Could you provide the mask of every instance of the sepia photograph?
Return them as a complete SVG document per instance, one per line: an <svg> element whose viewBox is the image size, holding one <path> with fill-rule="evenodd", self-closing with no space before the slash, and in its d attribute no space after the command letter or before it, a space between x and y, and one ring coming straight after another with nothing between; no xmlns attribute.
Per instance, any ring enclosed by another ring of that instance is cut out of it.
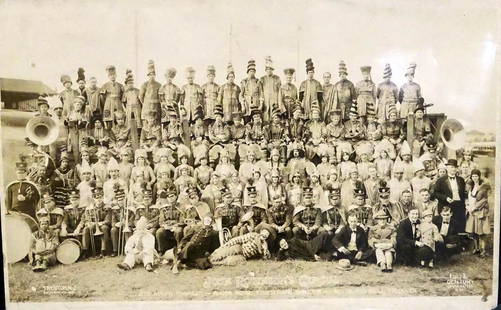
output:
<svg viewBox="0 0 501 310"><path fill-rule="evenodd" d="M369 308L388 309L494 309L498 301L499 228L501 157L496 154L500 115L500 7L495 1L444 1L241 1L68 1L60 0L28 1L0 0L1 229L6 309L167 309Z"/></svg>

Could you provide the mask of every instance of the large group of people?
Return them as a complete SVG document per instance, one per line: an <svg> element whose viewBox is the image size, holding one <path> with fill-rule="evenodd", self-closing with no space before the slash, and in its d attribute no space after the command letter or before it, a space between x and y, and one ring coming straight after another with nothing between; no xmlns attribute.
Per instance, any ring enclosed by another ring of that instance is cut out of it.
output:
<svg viewBox="0 0 501 310"><path fill-rule="evenodd" d="M462 237L467 235L474 239L475 254L486 256L486 238L490 232L488 197L489 185L477 166L472 148L467 145L455 156L450 156L428 116L420 85L413 81L417 64L410 64L405 74L408 81L399 88L391 80L392 72L389 63L384 68L383 81L377 85L371 80L371 66L360 67L363 79L355 84L348 80L347 66L342 60L339 64L339 81L331 84L331 72L323 73L323 84L315 79L315 68L312 59L306 60L307 79L297 88L293 81L295 69L284 69L285 81L275 74L272 57L265 57L265 76L258 78L255 60L249 60L245 77L238 86L232 64L227 67L224 84L217 85L215 66L207 66L207 83L200 85L195 82L195 69L186 68L186 84L179 88L175 83L176 68L166 69L165 84L157 83L155 63L149 60L147 81L137 88L131 71L127 69L124 84L118 83L115 66L106 67L109 80L99 87L96 78L86 80L83 68L78 69L76 90L68 74L61 77L64 90L57 96L39 97L37 116L47 116L57 120L58 138L47 147L26 139L27 150L16 164L17 180L9 185L6 192L8 211L28 214L39 222L39 230L34 233L30 262L36 272L55 263L55 252L60 241L70 237L80 239L82 252L80 258L125 255L118 267L127 271L142 262L149 272L162 260L170 262L174 273L181 267L206 269L212 266L237 264L253 258L272 259L336 260L338 268L346 270L375 261L383 272L393 271L394 262L427 267L465 249Z"/></svg>

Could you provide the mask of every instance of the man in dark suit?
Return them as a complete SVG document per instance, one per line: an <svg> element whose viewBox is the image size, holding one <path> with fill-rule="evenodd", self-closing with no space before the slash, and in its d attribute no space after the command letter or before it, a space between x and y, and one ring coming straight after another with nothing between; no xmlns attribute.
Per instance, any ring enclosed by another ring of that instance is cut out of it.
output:
<svg viewBox="0 0 501 310"><path fill-rule="evenodd" d="M434 253L429 247L425 247L423 243L419 241L420 237L419 226L420 223L419 218L419 213L418 209L411 209L406 219L402 220L398 226L396 239L397 243L396 249L397 253L397 258L402 261L403 264L408 265L413 265L419 261L428 261L433 258Z"/></svg>
<svg viewBox="0 0 501 310"><path fill-rule="evenodd" d="M440 215L434 217L433 222L437 227L439 231L443 238L444 242L437 242L436 247L436 255L438 259L442 260L446 260L451 256L458 253L460 249L460 240L457 229L457 224L453 218L450 207L444 206L441 211Z"/></svg>
<svg viewBox="0 0 501 310"><path fill-rule="evenodd" d="M457 160L451 158L447 163L447 175L440 178L436 181L434 194L439 203L439 212L441 212L443 206L450 206L452 213L452 217L457 225L458 232L464 232L466 221L466 215L465 202L466 198L465 181L462 177L456 175L457 171Z"/></svg>
<svg viewBox="0 0 501 310"><path fill-rule="evenodd" d="M349 259L352 264L366 265L365 261L373 254L373 250L369 247L368 243L367 234L363 228L359 224L357 216L355 213L350 213L347 218L348 225L341 228L340 231L336 233L332 241L339 253L338 258L342 259L344 258Z"/></svg>

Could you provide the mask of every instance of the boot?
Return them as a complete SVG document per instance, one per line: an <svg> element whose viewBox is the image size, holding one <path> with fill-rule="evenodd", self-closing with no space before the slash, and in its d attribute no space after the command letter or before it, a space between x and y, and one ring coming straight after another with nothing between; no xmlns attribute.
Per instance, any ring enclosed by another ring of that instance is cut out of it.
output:
<svg viewBox="0 0 501 310"><path fill-rule="evenodd" d="M118 267L123 270L127 271L131 269L130 266L125 263L120 263L116 265L118 266L116 267Z"/></svg>
<svg viewBox="0 0 501 310"><path fill-rule="evenodd" d="M145 267L146 271L150 272L154 271L153 270L151 263L148 263Z"/></svg>

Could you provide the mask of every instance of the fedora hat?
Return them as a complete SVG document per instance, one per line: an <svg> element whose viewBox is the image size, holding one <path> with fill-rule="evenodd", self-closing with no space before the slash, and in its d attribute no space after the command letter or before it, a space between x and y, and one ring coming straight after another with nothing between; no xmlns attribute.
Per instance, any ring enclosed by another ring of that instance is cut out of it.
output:
<svg viewBox="0 0 501 310"><path fill-rule="evenodd" d="M348 271L353 269L354 267L355 266L351 265L350 260L346 259L340 259L338 262L338 266L337 264L336 268L344 271Z"/></svg>

